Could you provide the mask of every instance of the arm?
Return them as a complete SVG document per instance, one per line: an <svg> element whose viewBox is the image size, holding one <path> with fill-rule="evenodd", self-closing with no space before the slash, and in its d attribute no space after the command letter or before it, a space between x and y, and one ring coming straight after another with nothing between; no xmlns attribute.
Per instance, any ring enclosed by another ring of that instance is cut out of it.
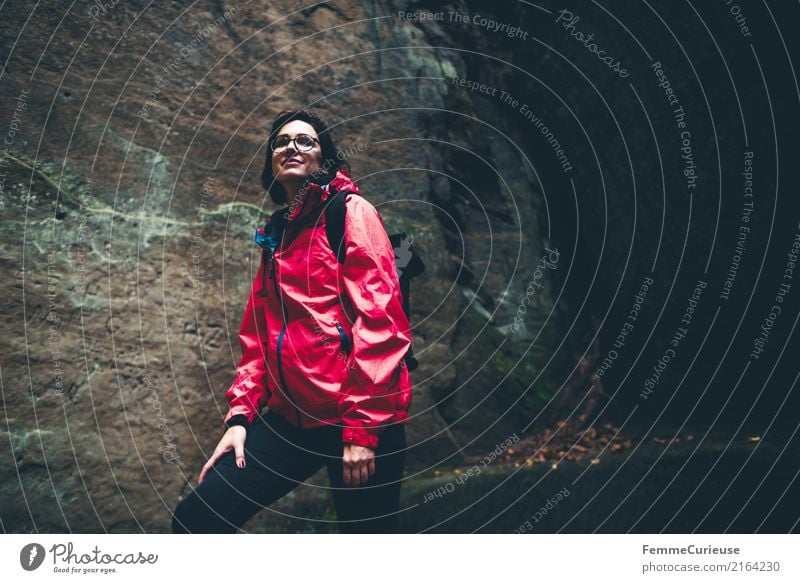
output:
<svg viewBox="0 0 800 583"><path fill-rule="evenodd" d="M262 252L262 259L252 287L239 332L242 356L237 366L237 375L232 385L225 394L231 408L225 418L225 426L230 427L237 425L250 426L268 397L266 386L267 380L266 362L267 350L267 330L265 318L265 307L266 297L262 296L263 273L266 268Z"/></svg>
<svg viewBox="0 0 800 583"><path fill-rule="evenodd" d="M345 290L351 301L356 316L352 329L352 348L347 375L341 389L343 396L338 407L343 425L343 442L376 449L382 423L391 422L399 402L399 381L404 363L403 359L411 343L410 325L403 310L394 257L394 252L378 212L373 205L358 195L352 195L347 203L344 236L346 254L342 269Z"/></svg>

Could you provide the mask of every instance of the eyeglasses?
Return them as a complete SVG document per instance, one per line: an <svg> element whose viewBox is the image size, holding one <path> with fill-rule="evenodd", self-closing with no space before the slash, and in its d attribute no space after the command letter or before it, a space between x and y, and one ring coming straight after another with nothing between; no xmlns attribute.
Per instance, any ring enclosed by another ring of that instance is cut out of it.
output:
<svg viewBox="0 0 800 583"><path fill-rule="evenodd" d="M320 143L317 139L311 136L304 134L299 134L292 138L285 134L277 136L273 141L272 146L273 151L281 151L288 147L291 142L294 142L296 149L300 151L309 151L313 148L315 143Z"/></svg>

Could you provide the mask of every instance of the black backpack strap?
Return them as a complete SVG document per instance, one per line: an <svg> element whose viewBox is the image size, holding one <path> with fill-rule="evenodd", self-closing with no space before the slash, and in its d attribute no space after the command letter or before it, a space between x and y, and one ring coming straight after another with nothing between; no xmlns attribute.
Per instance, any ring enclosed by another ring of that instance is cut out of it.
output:
<svg viewBox="0 0 800 583"><path fill-rule="evenodd" d="M346 196L351 193L347 191L339 191L334 194L330 200L326 201L325 211L326 221L326 229L329 245L336 255L339 263L344 263L346 252L344 245L344 229L346 209L345 204Z"/></svg>

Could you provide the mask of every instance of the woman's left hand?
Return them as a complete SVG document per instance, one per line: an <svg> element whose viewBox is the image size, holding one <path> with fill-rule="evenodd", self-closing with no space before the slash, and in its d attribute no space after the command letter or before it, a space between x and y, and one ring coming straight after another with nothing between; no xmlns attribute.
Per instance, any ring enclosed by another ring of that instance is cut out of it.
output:
<svg viewBox="0 0 800 583"><path fill-rule="evenodd" d="M348 443L345 443L343 453L343 481L345 486L350 487L355 487L366 483L375 471L375 458L374 451L370 448Z"/></svg>

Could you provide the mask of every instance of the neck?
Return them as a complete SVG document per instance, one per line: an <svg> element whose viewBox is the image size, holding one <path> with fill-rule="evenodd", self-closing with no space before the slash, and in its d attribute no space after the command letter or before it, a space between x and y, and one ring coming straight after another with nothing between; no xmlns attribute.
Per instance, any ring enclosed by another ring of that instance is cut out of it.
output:
<svg viewBox="0 0 800 583"><path fill-rule="evenodd" d="M281 181L281 185L283 186L284 190L287 194L287 198L290 203L293 199L302 197L302 193L301 191L306 184L306 180L287 180L285 181Z"/></svg>

